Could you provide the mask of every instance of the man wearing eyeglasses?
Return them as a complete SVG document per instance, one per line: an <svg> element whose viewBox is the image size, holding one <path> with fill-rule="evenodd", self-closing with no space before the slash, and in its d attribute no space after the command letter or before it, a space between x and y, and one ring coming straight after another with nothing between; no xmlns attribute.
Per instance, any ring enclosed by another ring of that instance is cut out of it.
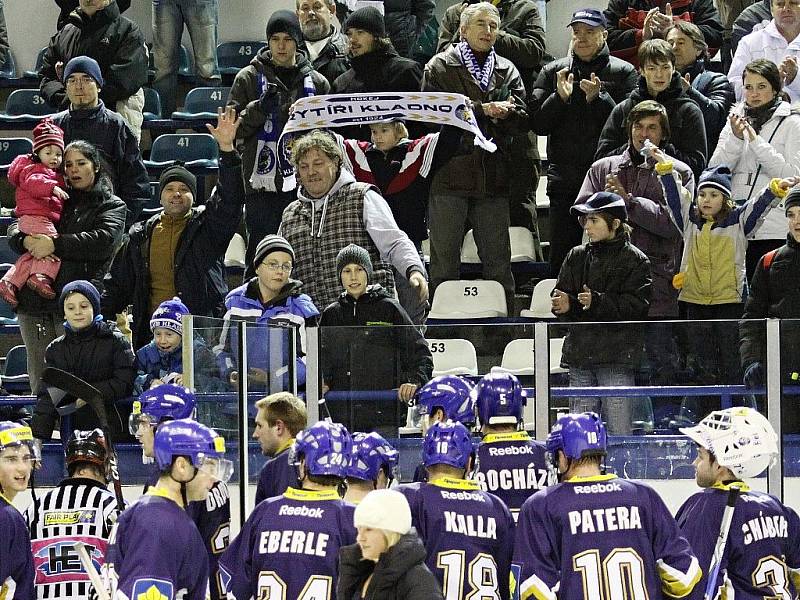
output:
<svg viewBox="0 0 800 600"><path fill-rule="evenodd" d="M219 181L204 206L195 207L196 179L192 173L178 164L163 171L159 181L159 197L163 211L144 221L136 223L130 230L128 239L116 255L110 271L105 278L102 311L106 316L121 313L129 304L133 303L133 346L136 351L150 341L149 318L161 302L178 296L194 315L221 317L224 312L223 300L227 292L223 268L224 254L240 220L244 197L240 158L233 145L240 120L231 107L219 113L217 127L208 126L209 132L215 137L220 149Z"/></svg>
<svg viewBox="0 0 800 600"><path fill-rule="evenodd" d="M766 26L742 38L736 49L728 76L735 89L737 101L741 101L743 97L743 85L742 78L745 66L752 61L758 59L768 59L779 66L784 85L784 90L789 96L792 103L800 101L800 78L797 77L800 48L797 43L800 35L800 0L772 0L770 6L773 17Z"/></svg>

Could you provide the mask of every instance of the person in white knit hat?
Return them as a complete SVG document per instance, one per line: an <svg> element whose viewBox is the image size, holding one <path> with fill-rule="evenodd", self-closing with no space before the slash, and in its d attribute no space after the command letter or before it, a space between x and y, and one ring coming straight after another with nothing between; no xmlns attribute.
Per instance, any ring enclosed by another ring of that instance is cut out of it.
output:
<svg viewBox="0 0 800 600"><path fill-rule="evenodd" d="M354 514L354 524L358 531L357 543L340 549L339 556L339 577L337 585L337 600L360 600L368 598L380 598L384 600L444 600L438 583L425 563L426 551L419 537L413 528L410 507L404 495L390 488L371 491L356 507Z"/></svg>

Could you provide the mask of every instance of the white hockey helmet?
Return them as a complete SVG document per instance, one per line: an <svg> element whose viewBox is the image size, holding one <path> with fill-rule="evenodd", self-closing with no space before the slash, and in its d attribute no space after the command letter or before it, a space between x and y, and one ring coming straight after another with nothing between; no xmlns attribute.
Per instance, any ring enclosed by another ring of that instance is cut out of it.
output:
<svg viewBox="0 0 800 600"><path fill-rule="evenodd" d="M767 419L754 409L747 407L736 407L710 413L697 426L679 429L682 433L713 454L719 464L731 470L737 478L750 478L758 476L774 462L778 453L778 441L776 433Z"/></svg>

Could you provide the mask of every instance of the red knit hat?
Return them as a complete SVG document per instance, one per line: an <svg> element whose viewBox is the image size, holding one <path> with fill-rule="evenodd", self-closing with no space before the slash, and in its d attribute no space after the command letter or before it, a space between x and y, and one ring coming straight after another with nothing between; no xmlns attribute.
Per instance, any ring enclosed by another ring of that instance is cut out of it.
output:
<svg viewBox="0 0 800 600"><path fill-rule="evenodd" d="M64 149L64 131L59 127L49 118L44 118L33 130L33 152L36 153L42 148L48 145L54 145L58 147L63 151Z"/></svg>

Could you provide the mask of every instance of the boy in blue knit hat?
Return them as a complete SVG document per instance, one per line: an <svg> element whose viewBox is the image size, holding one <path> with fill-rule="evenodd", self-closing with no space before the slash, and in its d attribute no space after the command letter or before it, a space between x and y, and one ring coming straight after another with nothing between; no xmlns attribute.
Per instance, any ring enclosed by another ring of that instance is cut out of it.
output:
<svg viewBox="0 0 800 600"><path fill-rule="evenodd" d="M165 383L183 386L182 345L183 334L182 317L189 314L189 309L177 296L161 303L154 312L150 321L150 327L154 339L136 352L137 366L138 372L134 388L137 394ZM194 387L199 391L220 391L224 386L218 376L215 358L203 339L195 333L193 345L194 375Z"/></svg>

